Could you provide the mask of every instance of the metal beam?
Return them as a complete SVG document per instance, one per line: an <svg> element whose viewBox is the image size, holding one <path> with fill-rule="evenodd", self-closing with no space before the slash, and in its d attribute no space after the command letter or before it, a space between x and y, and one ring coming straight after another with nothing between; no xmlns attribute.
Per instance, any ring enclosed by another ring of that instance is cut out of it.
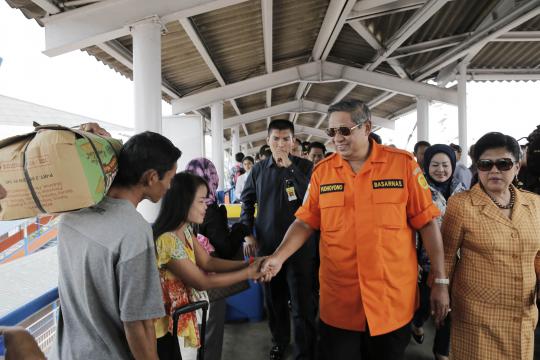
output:
<svg viewBox="0 0 540 360"><path fill-rule="evenodd" d="M367 28L359 21L350 22L350 26L374 48L377 52L377 56L372 63L368 64L363 68L369 71L373 71L385 60L401 78L409 78L408 74L401 66L397 60L387 58L397 49L441 8L449 1L447 0L430 0L423 4L415 13L389 40L387 46L383 46ZM394 96L397 92L392 91L383 94L370 102L368 105L372 108Z"/></svg>
<svg viewBox="0 0 540 360"><path fill-rule="evenodd" d="M312 51L312 60L326 60L345 23L349 13L356 3L356 0L331 0L326 12L325 16ZM305 83L300 83L295 98L299 99L306 95L310 89L309 84ZM289 120L294 123L296 115L291 113Z"/></svg>
<svg viewBox="0 0 540 360"><path fill-rule="evenodd" d="M540 41L540 31L514 31L503 34L499 37L490 41L494 42L535 42Z"/></svg>
<svg viewBox="0 0 540 360"><path fill-rule="evenodd" d="M224 120L224 128L229 128L241 124L245 124L260 120L269 117L286 113L308 113L312 112L323 113L327 113L328 106L323 104L308 101L304 99L300 99L277 105L241 115L228 118Z"/></svg>
<svg viewBox="0 0 540 360"><path fill-rule="evenodd" d="M374 60L366 69L370 71L374 70L384 61L412 35L426 22L450 0L429 0L419 9L412 16L389 40L387 44L385 44L385 50L378 56Z"/></svg>
<svg viewBox="0 0 540 360"><path fill-rule="evenodd" d="M423 66L414 73L414 79L420 81L429 77L433 73L458 60L472 51L478 52L482 47L490 41L497 38L511 29L540 14L540 0L532 0L524 3L516 8L508 14L491 23L491 24L476 31L466 40Z"/></svg>
<svg viewBox="0 0 540 360"><path fill-rule="evenodd" d="M348 24L378 53L383 53L385 50L382 44L376 38L369 29L367 29L361 21L355 21ZM397 60L386 59L387 63L389 64L399 77L404 78L408 78L408 74ZM371 64L367 64L364 68L370 71Z"/></svg>
<svg viewBox="0 0 540 360"><path fill-rule="evenodd" d="M224 128L231 128L240 124L245 124L261 120L265 118L286 113L322 113L326 114L329 106L324 104L308 101L304 99L302 100L297 100L267 108L258 110L238 116L230 117L224 120ZM394 121L376 116L372 116L372 123L376 126L382 127L390 129L394 129Z"/></svg>
<svg viewBox="0 0 540 360"><path fill-rule="evenodd" d="M488 81L519 81L540 80L540 69L476 69L467 69L467 80Z"/></svg>
<svg viewBox="0 0 540 360"><path fill-rule="evenodd" d="M138 0L108 0L89 5L40 19L45 24L45 32L46 48L44 53L49 56L55 56L75 50L84 48L115 39L129 34L129 25L150 16L156 16L160 18L163 24L243 2L248 0L162 0L158 1Z"/></svg>
<svg viewBox="0 0 540 360"><path fill-rule="evenodd" d="M50 0L32 0L32 2L40 7L47 12L47 14L53 15L59 13L61 10Z"/></svg>
<svg viewBox="0 0 540 360"><path fill-rule="evenodd" d="M344 99L357 85L353 83L349 83L334 97L331 103L332 104L334 104ZM326 119L327 115L326 114L321 116L315 127L318 128L321 126L325 119Z"/></svg>
<svg viewBox="0 0 540 360"><path fill-rule="evenodd" d="M105 43L98 44L97 46L102 50L111 56L116 60L131 70L133 70L133 55L131 51L124 47L121 43L116 40L112 40ZM167 79L162 76L162 82L161 91L167 94L173 99L180 99L180 93Z"/></svg>
<svg viewBox="0 0 540 360"><path fill-rule="evenodd" d="M210 90L197 94L174 100L172 104L174 114L183 113L204 107L221 100L227 100L245 96L272 88L302 81L317 83L344 81L361 85L411 96L424 96L433 100L453 104L457 103L457 95L455 90L443 89L435 86L397 78L393 76L372 72L361 69L329 62L314 62L264 75L255 77L219 88Z"/></svg>
<svg viewBox="0 0 540 360"><path fill-rule="evenodd" d="M202 40L193 23L191 19L187 18L179 19L181 25L197 50L212 73L218 82L221 86L225 86L226 84L225 80L221 74L219 70L215 64ZM235 100L234 99L229 102L237 114L238 115L242 114ZM243 125L244 132L248 135L247 128Z"/></svg>
<svg viewBox="0 0 540 360"><path fill-rule="evenodd" d="M463 40L467 38L472 33L465 33L463 34L455 35L432 40L409 45L398 48L390 58L393 59L397 59L399 58L437 50L457 45Z"/></svg>
<svg viewBox="0 0 540 360"><path fill-rule="evenodd" d="M471 35L473 33L468 33L460 34L441 38L405 46L398 48L390 59L397 59L422 53L438 50L457 45ZM540 41L540 31L513 31L502 35L497 38L492 40L492 42L533 42Z"/></svg>
<svg viewBox="0 0 540 360"><path fill-rule="evenodd" d="M187 18L182 18L184 19L179 19L179 22L192 42L195 47L210 70L221 86L227 85L221 73L217 68L201 38L194 26L191 19Z"/></svg>
<svg viewBox="0 0 540 360"><path fill-rule="evenodd" d="M326 138L328 137L324 131L319 129L315 129L310 127L304 126L295 125L295 135L299 135L303 134L320 137L321 138ZM240 144L248 142L253 142L262 140L267 138L268 133L266 130L260 132L251 134L251 135L239 138ZM228 141L224 143L224 148L230 148L232 145L230 141Z"/></svg>
<svg viewBox="0 0 540 360"><path fill-rule="evenodd" d="M413 10L421 7L427 0L364 0L362 1L358 1L351 12L350 12L348 20L363 20L375 17L392 14L393 13Z"/></svg>

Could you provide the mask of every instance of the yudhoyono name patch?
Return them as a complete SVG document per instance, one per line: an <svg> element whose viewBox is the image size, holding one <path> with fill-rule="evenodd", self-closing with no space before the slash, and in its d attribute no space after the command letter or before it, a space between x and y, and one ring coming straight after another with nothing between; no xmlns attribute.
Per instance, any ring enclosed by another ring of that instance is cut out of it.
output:
<svg viewBox="0 0 540 360"><path fill-rule="evenodd" d="M379 180L373 180L372 183L373 189L387 189L398 188L402 188L404 187L403 180L401 179L383 179Z"/></svg>
<svg viewBox="0 0 540 360"><path fill-rule="evenodd" d="M335 183L333 184L324 184L320 185L320 194L330 193L335 192L343 192L344 190L344 183Z"/></svg>

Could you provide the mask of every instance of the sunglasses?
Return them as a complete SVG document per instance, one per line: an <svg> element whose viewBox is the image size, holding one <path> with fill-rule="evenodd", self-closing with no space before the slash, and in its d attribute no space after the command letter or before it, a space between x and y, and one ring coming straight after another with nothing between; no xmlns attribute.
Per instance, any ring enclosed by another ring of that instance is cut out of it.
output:
<svg viewBox="0 0 540 360"><path fill-rule="evenodd" d="M337 133L343 136L347 136L351 135L352 130L356 129L357 128L363 124L358 124L350 128L345 126L344 126L333 128L328 128L325 130L326 134L330 137L334 137Z"/></svg>
<svg viewBox="0 0 540 360"><path fill-rule="evenodd" d="M478 160L476 164L479 171L490 171L493 167L494 166L500 171L507 171L511 169L514 165L515 163L512 159L508 158L499 158L501 159L492 160L484 159Z"/></svg>

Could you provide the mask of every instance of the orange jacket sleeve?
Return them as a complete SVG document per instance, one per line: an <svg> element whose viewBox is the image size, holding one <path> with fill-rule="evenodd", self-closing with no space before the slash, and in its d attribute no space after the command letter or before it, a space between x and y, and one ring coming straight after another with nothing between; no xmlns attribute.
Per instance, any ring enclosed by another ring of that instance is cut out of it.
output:
<svg viewBox="0 0 540 360"><path fill-rule="evenodd" d="M308 224L311 228L316 229L320 229L320 217L319 196L320 182L316 173L313 173L307 190L303 201L303 205L299 208L295 214L296 218Z"/></svg>

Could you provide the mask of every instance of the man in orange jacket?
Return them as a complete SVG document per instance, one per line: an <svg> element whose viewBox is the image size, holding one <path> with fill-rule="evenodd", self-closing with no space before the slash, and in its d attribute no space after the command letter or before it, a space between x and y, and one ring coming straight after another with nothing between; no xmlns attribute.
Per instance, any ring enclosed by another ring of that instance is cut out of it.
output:
<svg viewBox="0 0 540 360"><path fill-rule="evenodd" d="M315 168L302 206L296 213L296 220L289 228L281 245L263 264L262 271L267 273L266 280L277 274L285 260L299 248L315 230L320 229L320 341L319 352L323 359L361 359L396 360L402 359L410 337L409 325L417 303L417 262L413 237L414 229L420 232L431 260L434 279L431 297L432 310L438 323L443 321L449 311L448 280L444 272L442 239L435 219L440 213L431 200L430 190L421 170L409 152L380 145L368 139L371 129L370 110L361 102L352 100L340 102L329 107L329 127L326 132L333 140L337 153L321 161Z"/></svg>

